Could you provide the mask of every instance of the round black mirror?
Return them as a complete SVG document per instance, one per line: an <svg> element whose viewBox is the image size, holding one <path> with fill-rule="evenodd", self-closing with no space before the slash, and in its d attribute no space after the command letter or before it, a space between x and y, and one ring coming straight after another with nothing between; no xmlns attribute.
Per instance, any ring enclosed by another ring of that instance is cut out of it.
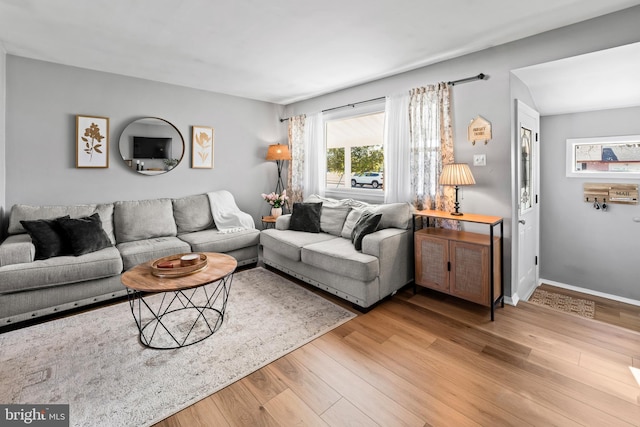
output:
<svg viewBox="0 0 640 427"><path fill-rule="evenodd" d="M176 167L183 158L185 147L184 138L178 129L171 123L164 119L152 117L146 117L134 121L127 125L120 136L119 145L120 154L128 167L141 174L148 175L155 175L165 173Z"/></svg>

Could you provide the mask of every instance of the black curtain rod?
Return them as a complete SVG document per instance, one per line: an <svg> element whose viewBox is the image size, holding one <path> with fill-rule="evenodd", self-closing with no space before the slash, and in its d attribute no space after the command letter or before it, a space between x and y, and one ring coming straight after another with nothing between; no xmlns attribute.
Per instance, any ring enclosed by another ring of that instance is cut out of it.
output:
<svg viewBox="0 0 640 427"><path fill-rule="evenodd" d="M483 73L478 74L478 75L470 77L452 81L447 82L448 85L453 86L457 84L469 82L479 80L483 80L487 78L487 76Z"/></svg>
<svg viewBox="0 0 640 427"><path fill-rule="evenodd" d="M456 80L447 82L447 84L451 86L455 86L456 84L465 83L478 80L483 80L488 77L483 73L478 74L478 75L461 79ZM381 100L387 97L379 97L371 99L354 103L347 104L340 106L327 109L321 111L322 113L326 112L347 107L354 107L359 104ZM281 123L290 119L291 118L283 118L279 119Z"/></svg>
<svg viewBox="0 0 640 427"><path fill-rule="evenodd" d="M387 98L385 97L379 97L377 98L369 99L367 100L354 103L348 104L323 110L322 111L323 113L326 112L347 107L351 107L353 108L357 105L370 102L381 100Z"/></svg>
<svg viewBox="0 0 640 427"><path fill-rule="evenodd" d="M381 100L387 98L385 97L377 97L379 98L374 98L366 100L348 104L323 110L320 112L326 112L347 107L354 107L357 105L370 102ZM282 122L289 120L289 118L284 118L279 120Z"/></svg>

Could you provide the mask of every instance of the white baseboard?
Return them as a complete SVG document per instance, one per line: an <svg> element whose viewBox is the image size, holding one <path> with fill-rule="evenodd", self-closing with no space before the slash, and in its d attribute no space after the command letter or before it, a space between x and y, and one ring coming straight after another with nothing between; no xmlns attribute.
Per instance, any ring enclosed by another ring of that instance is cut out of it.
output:
<svg viewBox="0 0 640 427"><path fill-rule="evenodd" d="M517 292L510 297L505 297L505 303L515 306L516 306L519 301L521 300L528 301L528 300L531 295L535 290L539 284L538 284L529 289L524 292L524 297L521 298L519 294Z"/></svg>
<svg viewBox="0 0 640 427"><path fill-rule="evenodd" d="M592 290L549 280L540 278L538 286L543 283L553 286L595 296L612 300L636 306L640 306L640 301L605 293Z"/></svg>
<svg viewBox="0 0 640 427"><path fill-rule="evenodd" d="M510 297L506 296L504 298L504 302L507 304L514 306L516 306L520 299L517 293Z"/></svg>

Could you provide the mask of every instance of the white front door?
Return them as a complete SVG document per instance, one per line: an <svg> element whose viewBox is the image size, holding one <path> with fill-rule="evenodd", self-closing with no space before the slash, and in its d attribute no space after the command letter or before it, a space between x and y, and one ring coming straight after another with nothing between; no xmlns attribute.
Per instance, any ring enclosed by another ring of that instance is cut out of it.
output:
<svg viewBox="0 0 640 427"><path fill-rule="evenodd" d="M538 260L539 252L539 203L540 191L539 178L540 174L539 151L539 113L530 107L518 100L516 109L517 121L517 139L518 143L517 170L518 183L517 187L518 207L518 234L519 238L517 263L518 269L518 282L516 291L520 298L528 298L538 284L539 274Z"/></svg>

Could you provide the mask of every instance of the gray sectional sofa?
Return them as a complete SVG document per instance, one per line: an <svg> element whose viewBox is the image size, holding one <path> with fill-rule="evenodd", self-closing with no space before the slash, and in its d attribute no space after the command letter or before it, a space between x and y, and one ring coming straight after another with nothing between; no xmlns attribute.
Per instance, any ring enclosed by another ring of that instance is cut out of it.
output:
<svg viewBox="0 0 640 427"><path fill-rule="evenodd" d="M275 228L261 231L260 242L263 248L263 262L268 266L275 268L344 299L363 309L371 306L413 280L414 274L413 251L413 210L409 204L400 203L372 205L349 199L339 200L312 195L304 203L322 203L319 233L291 230L291 214L282 216L277 219ZM382 213L381 220L375 231L363 237L361 250L357 250L351 239L352 230L363 212Z"/></svg>
<svg viewBox="0 0 640 427"><path fill-rule="evenodd" d="M207 193L175 199L161 199L67 206L40 206L14 205L10 212L7 238L0 245L0 327L14 323L126 295L126 290L120 280L120 274L137 264L161 257L183 252L222 252L236 257L239 266L258 262L259 230L247 229L230 233L221 233L215 226ZM107 247L77 256L71 255L56 256L36 261L36 248L20 221L48 220L68 215L72 218L88 217L96 212L109 243Z"/></svg>

